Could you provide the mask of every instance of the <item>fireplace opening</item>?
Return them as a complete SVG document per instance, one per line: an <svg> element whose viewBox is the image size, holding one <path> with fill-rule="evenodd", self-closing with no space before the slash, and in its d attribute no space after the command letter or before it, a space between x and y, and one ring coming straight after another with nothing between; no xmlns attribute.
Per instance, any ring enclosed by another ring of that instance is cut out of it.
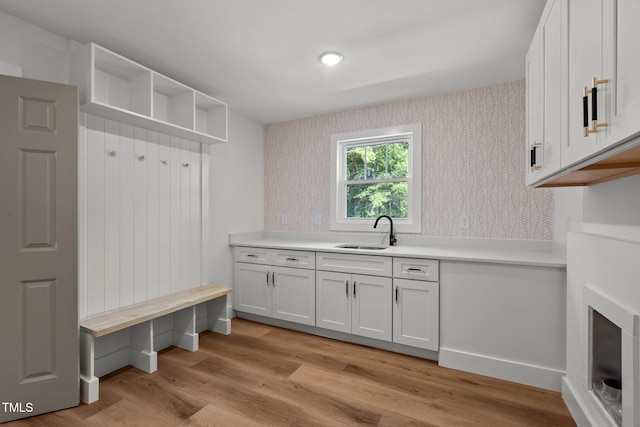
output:
<svg viewBox="0 0 640 427"><path fill-rule="evenodd" d="M617 424L622 427L622 329L592 307L591 312L591 369L592 391Z"/></svg>

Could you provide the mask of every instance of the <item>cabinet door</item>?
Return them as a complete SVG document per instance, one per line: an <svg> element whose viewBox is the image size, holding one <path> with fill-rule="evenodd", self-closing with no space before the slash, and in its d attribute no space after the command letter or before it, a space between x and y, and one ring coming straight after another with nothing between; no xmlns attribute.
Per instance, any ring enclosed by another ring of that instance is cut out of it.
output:
<svg viewBox="0 0 640 427"><path fill-rule="evenodd" d="M344 273L316 271L316 326L328 329L347 333L351 333L351 275Z"/></svg>
<svg viewBox="0 0 640 427"><path fill-rule="evenodd" d="M558 171L561 167L561 149L567 138L568 107L567 103L568 79L567 61L566 57L568 48L568 0L550 0L545 8L538 28L532 41L526 60L527 88L527 169L526 183L530 185Z"/></svg>
<svg viewBox="0 0 640 427"><path fill-rule="evenodd" d="M526 92L527 98L526 103L527 144L526 151L527 155L526 176L526 183L530 184L541 178L541 166L543 162L543 133L544 125L543 121L544 107L544 102L543 85L544 81L542 57L543 53L541 30L539 27L535 34L526 58Z"/></svg>
<svg viewBox="0 0 640 427"><path fill-rule="evenodd" d="M640 131L640 75L640 49L638 23L640 19L640 3L636 0L604 1L603 16L603 80L608 78L609 82L598 87L606 94L611 93L610 97L604 99L607 101L606 119L610 125L606 128L607 146L619 142L632 136Z"/></svg>
<svg viewBox="0 0 640 427"><path fill-rule="evenodd" d="M270 281L267 277L271 274L268 266L264 265L258 265L235 262L234 291L235 304L234 308L238 311L267 316L271 316L271 300L270 296L271 292Z"/></svg>
<svg viewBox="0 0 640 427"><path fill-rule="evenodd" d="M393 335L393 341L397 343L438 351L439 343L439 284L435 282L424 282L402 279L394 279Z"/></svg>
<svg viewBox="0 0 640 427"><path fill-rule="evenodd" d="M606 129L585 137L583 122L583 99L585 87L590 91L593 78L604 79L610 77L603 77L602 58L603 5L607 0L572 0L569 9L569 78L570 82L569 99L569 139L562 155L562 166L567 166L587 157L600 149L604 144ZM598 86L598 115L599 121L606 121L608 113L605 109L605 100L611 96L609 85ZM591 105L591 98L589 94L587 125L591 127L592 110Z"/></svg>
<svg viewBox="0 0 640 427"><path fill-rule="evenodd" d="M274 318L314 326L316 321L315 312L315 273L313 270L279 267L272 267L273 274L272 291L272 314Z"/></svg>
<svg viewBox="0 0 640 427"><path fill-rule="evenodd" d="M541 175L547 176L561 169L561 148L567 139L567 131L566 124L568 117L567 95L568 87L568 62L566 58L568 47L568 0L554 0L541 26L541 33L543 48L543 85L544 103L543 126L543 142Z"/></svg>
<svg viewBox="0 0 640 427"><path fill-rule="evenodd" d="M352 301L353 306L352 313L352 333L358 335L387 341L391 341L392 337L392 279L387 277L382 277L358 275L352 275L352 292L353 290Z"/></svg>

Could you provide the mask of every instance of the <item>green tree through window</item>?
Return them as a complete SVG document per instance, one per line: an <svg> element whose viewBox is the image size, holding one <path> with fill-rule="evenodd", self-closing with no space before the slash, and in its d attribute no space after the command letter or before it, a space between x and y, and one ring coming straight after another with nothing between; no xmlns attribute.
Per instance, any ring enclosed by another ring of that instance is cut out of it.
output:
<svg viewBox="0 0 640 427"><path fill-rule="evenodd" d="M394 218L407 218L408 212L407 202L409 159L409 141L389 141L388 142L345 146L345 181L347 198L346 203L346 218L374 218L380 215L388 215Z"/></svg>

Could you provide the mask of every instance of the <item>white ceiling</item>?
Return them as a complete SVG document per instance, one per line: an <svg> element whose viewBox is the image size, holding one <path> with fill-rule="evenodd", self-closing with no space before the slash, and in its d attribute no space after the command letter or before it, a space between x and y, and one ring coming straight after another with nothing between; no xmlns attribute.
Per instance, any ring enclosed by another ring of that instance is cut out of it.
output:
<svg viewBox="0 0 640 427"><path fill-rule="evenodd" d="M524 78L524 58L546 0L0 0L0 10L69 39L84 43L92 41L159 72L227 102L231 109L265 124L331 112L515 80ZM326 68L318 60L319 53L333 49L344 54L344 62L335 68Z"/></svg>

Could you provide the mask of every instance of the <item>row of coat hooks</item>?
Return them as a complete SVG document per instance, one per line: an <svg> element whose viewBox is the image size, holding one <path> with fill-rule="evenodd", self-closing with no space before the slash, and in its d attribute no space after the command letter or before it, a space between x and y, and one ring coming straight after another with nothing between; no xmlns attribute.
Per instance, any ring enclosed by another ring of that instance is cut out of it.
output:
<svg viewBox="0 0 640 427"><path fill-rule="evenodd" d="M110 151L108 153L109 156L114 157L117 155L117 152L114 150ZM145 156L143 155L139 155L135 157L140 161L144 161L145 160ZM188 167L191 165L187 162L186 162L181 165L184 167ZM167 165L168 164L167 160L161 160L161 162L163 165Z"/></svg>

